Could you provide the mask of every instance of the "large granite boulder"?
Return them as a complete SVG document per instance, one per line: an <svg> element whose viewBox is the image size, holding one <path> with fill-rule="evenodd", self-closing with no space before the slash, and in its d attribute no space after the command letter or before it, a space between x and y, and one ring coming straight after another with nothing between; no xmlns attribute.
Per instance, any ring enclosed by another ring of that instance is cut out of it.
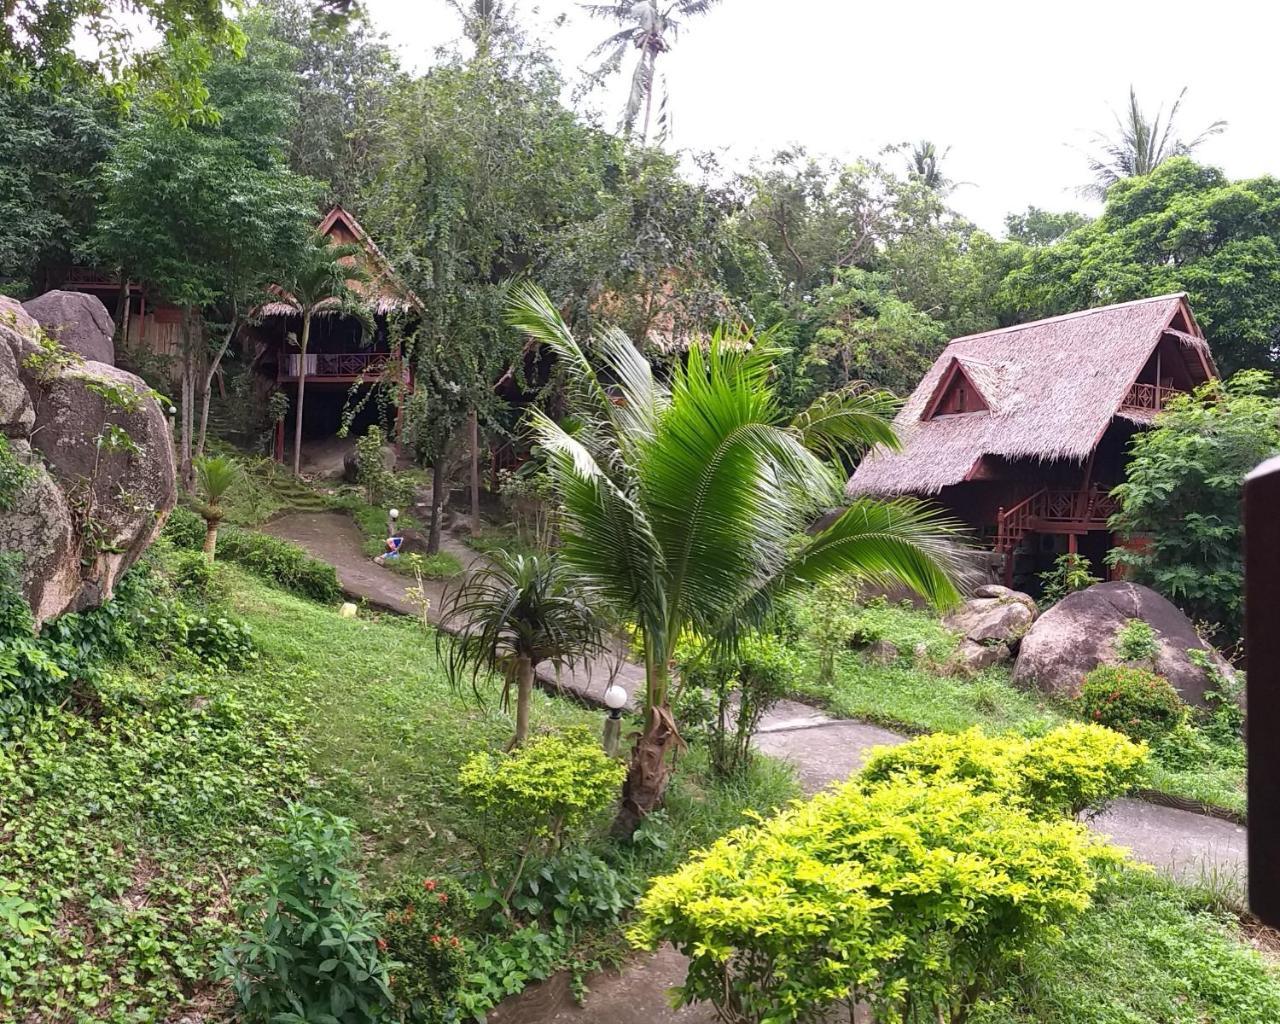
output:
<svg viewBox="0 0 1280 1024"><path fill-rule="evenodd" d="M1210 681L1205 670L1193 662L1188 650L1202 651L1225 676L1233 674L1230 665L1197 635L1191 621L1168 600L1146 587L1125 581L1100 583L1069 595L1039 617L1022 639L1013 675L1015 684L1062 696L1074 695L1086 674L1098 665L1123 663L1116 651L1116 633L1131 619L1142 619L1156 632L1158 648L1152 668L1167 678L1187 703L1202 704Z"/></svg>
<svg viewBox="0 0 1280 1024"><path fill-rule="evenodd" d="M1030 627L1037 614L1036 604L1028 595L999 586L983 586L958 609L944 618L943 624L972 643L984 645L1003 644L1014 650Z"/></svg>
<svg viewBox="0 0 1280 1024"><path fill-rule="evenodd" d="M110 596L117 580L154 539L177 497L174 456L164 412L141 379L107 364L83 360L64 352L41 350L36 321L16 302L0 299L0 432L5 438L3 457L26 465L15 493L0 496L0 551L19 553L24 594L38 622L100 603Z"/></svg>
<svg viewBox="0 0 1280 1024"><path fill-rule="evenodd" d="M100 299L93 295L74 291L52 290L22 304L23 308L36 320L46 333L68 351L90 361L114 365L114 322Z"/></svg>

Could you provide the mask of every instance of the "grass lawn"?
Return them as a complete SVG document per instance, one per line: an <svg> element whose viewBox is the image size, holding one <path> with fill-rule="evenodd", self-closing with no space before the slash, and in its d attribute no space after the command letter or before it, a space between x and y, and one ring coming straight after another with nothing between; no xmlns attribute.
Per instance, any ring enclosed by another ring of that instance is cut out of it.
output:
<svg viewBox="0 0 1280 1024"><path fill-rule="evenodd" d="M831 682L821 682L818 660L812 651L804 652L795 686L796 695L822 704L841 716L860 718L907 732L955 731L977 726L995 732L1012 730L1028 734L1039 733L1072 716L1069 705L1013 686L1008 667L992 667L972 677L948 674L942 667L955 642L931 613L892 606L872 606L852 616L854 636L861 644L890 643L897 657L872 657L866 651L843 649L835 656ZM1167 747L1153 750L1150 784L1157 791L1243 813L1245 808L1243 744L1237 741L1214 742L1205 731L1193 729L1175 734Z"/></svg>

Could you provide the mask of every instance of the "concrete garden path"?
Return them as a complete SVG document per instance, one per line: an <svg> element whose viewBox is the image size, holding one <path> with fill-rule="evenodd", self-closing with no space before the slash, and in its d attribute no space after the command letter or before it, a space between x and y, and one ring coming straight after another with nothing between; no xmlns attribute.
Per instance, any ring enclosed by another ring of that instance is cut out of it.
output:
<svg viewBox="0 0 1280 1024"><path fill-rule="evenodd" d="M666 1022L712 1022L715 1018L709 1006L672 1011L666 1001L665 990L683 981L685 960L671 948L633 959L622 972L607 971L593 979L584 1006L574 1005L566 977L557 977L533 986L492 1011L489 1021L532 1024L556 1021L608 1024L662 1024ZM1197 878L1203 870L1244 882L1246 829L1228 821L1125 797L1089 822L1091 828L1130 849L1135 858L1175 877ZM859 769L872 747L905 742L908 736L859 721L834 719L807 705L784 700L764 719L755 744L758 750L792 763L804 792L811 794ZM345 591L379 606L414 615L418 611L403 598L408 579L373 564L362 552L362 536L347 516L334 513L304 513L284 517L267 526L267 532L297 542L315 557L333 564ZM608 675L608 667L600 664L590 674L560 679L563 688L597 705ZM469 565L483 558L452 538L441 544ZM624 665L618 678L634 694L643 676L636 666ZM553 673L541 682L555 685ZM432 593L433 608L439 607L437 594Z"/></svg>

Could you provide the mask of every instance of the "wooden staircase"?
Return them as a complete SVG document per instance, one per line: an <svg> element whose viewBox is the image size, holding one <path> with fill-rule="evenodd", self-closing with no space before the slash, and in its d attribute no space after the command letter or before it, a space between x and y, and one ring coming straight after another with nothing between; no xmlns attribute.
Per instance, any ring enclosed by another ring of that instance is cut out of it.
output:
<svg viewBox="0 0 1280 1024"><path fill-rule="evenodd" d="M1108 492L1094 486L1086 489L1062 489L1042 488L1008 509L1000 508L997 514L997 532L995 550L1005 558L1005 580L1011 576L1012 554L1029 533L1080 534L1108 529L1108 520L1119 508L1118 502Z"/></svg>

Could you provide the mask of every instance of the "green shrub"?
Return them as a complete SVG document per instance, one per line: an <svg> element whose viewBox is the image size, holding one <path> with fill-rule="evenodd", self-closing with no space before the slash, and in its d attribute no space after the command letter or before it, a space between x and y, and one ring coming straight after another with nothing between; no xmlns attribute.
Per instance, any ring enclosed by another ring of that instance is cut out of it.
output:
<svg viewBox="0 0 1280 1024"><path fill-rule="evenodd" d="M257 659L258 655L249 627L241 621L217 612L202 614L179 606L174 609L171 627L174 633L173 642L183 648L195 658L202 669L215 671L240 670Z"/></svg>
<svg viewBox="0 0 1280 1024"><path fill-rule="evenodd" d="M598 738L583 727L536 738L507 754L476 753L463 764L457 780L468 811L466 839L479 851L485 885L475 901L478 910L496 909L509 916L511 898L520 885L529 862L576 841L612 806L627 771L624 764L605 755Z"/></svg>
<svg viewBox="0 0 1280 1024"><path fill-rule="evenodd" d="M1092 565L1088 558L1077 553L1066 553L1057 557L1051 570L1039 574L1042 588L1041 592L1040 605L1046 608L1060 601L1069 594L1084 589L1100 582L1102 578L1092 575Z"/></svg>
<svg viewBox="0 0 1280 1024"><path fill-rule="evenodd" d="M963 782L976 791L998 793L1019 804L1035 817L1072 816L1085 810L1096 809L1142 782L1149 752L1124 736L1096 725L1070 722L1034 739L1014 735L988 736L976 728L959 734L934 733L895 747L875 750L859 777L864 785L873 786L904 779L926 784L938 782Z"/></svg>
<svg viewBox="0 0 1280 1024"><path fill-rule="evenodd" d="M1114 645L1117 655L1125 661L1147 661L1155 658L1159 650L1157 636L1153 627L1142 619L1132 618L1126 621L1124 625L1117 629L1114 640Z"/></svg>
<svg viewBox="0 0 1280 1024"><path fill-rule="evenodd" d="M351 823L297 803L287 809L283 835L264 867L241 886L240 918L244 927L239 943L223 951L220 976L230 979L246 1019L257 1022L327 1021L339 1024L364 1024L384 1018L393 998L387 981L388 965L377 944L379 917L366 909L359 895L357 878L350 866L357 854Z"/></svg>
<svg viewBox="0 0 1280 1024"><path fill-rule="evenodd" d="M410 553L390 562L386 563L387 567L403 575L415 577L419 574L425 579L438 580L455 578L463 572L462 562L450 552L442 551L432 555L422 555L415 553Z"/></svg>
<svg viewBox="0 0 1280 1024"><path fill-rule="evenodd" d="M745 768L750 756L750 743L762 717L790 690L799 670L797 659L787 644L769 633L754 633L743 638L735 652L721 652L707 646L690 662L681 667L684 686L710 695L712 710L706 724L712 772L721 777L736 775Z"/></svg>
<svg viewBox="0 0 1280 1024"><path fill-rule="evenodd" d="M302 548L285 540L239 527L227 525L220 530L217 556L224 561L232 561L290 591L323 603L333 603L341 597L341 589L334 568L307 555ZM190 510L178 505L171 513L161 533L177 548L183 550L200 550L204 542L205 520Z"/></svg>
<svg viewBox="0 0 1280 1024"><path fill-rule="evenodd" d="M419 881L403 883L382 899L379 906L380 949L396 964L390 983L398 1014L402 1020L432 1024L449 1020L470 965L469 949L462 936L470 918L468 894L454 882L445 879L430 878Z"/></svg>
<svg viewBox="0 0 1280 1024"><path fill-rule="evenodd" d="M207 529L206 525L202 517L192 510L179 504L171 511L162 528L162 536L168 539L175 548L182 550L200 550L203 545Z"/></svg>
<svg viewBox="0 0 1280 1024"><path fill-rule="evenodd" d="M290 591L323 603L332 603L338 600L342 593L334 568L330 565L312 558L296 545L275 537L235 527L224 527L219 536L219 557L236 563Z"/></svg>
<svg viewBox="0 0 1280 1024"><path fill-rule="evenodd" d="M650 950L667 941L690 958L687 979L677 993L681 1002L711 1001L725 1021L779 1024L819 1020L836 1005L867 1004L874 1020L962 1021L991 984L1045 936L1055 934L1088 905L1095 883L1094 865L1119 860L1119 854L1075 822L1059 818L1032 818L1000 792L978 792L962 781L895 779L872 787L856 779L762 823L738 828L671 875L656 879L638 904L639 918L628 933L634 944Z"/></svg>
<svg viewBox="0 0 1280 1024"><path fill-rule="evenodd" d="M169 574L174 588L180 596L205 604L215 604L226 599L227 589L219 563L211 562L202 552L182 550L173 554L169 564Z"/></svg>
<svg viewBox="0 0 1280 1024"><path fill-rule="evenodd" d="M1085 677L1077 702L1080 715L1086 719L1119 731L1137 740L1154 741L1165 735L1185 718L1186 707L1174 688L1164 677L1145 669L1127 666L1098 666Z"/></svg>
<svg viewBox="0 0 1280 1024"><path fill-rule="evenodd" d="M512 909L530 922L542 922L552 926L575 927L590 925L614 925L638 894L633 882L599 857L586 849L579 847L558 853L534 865L511 900Z"/></svg>

